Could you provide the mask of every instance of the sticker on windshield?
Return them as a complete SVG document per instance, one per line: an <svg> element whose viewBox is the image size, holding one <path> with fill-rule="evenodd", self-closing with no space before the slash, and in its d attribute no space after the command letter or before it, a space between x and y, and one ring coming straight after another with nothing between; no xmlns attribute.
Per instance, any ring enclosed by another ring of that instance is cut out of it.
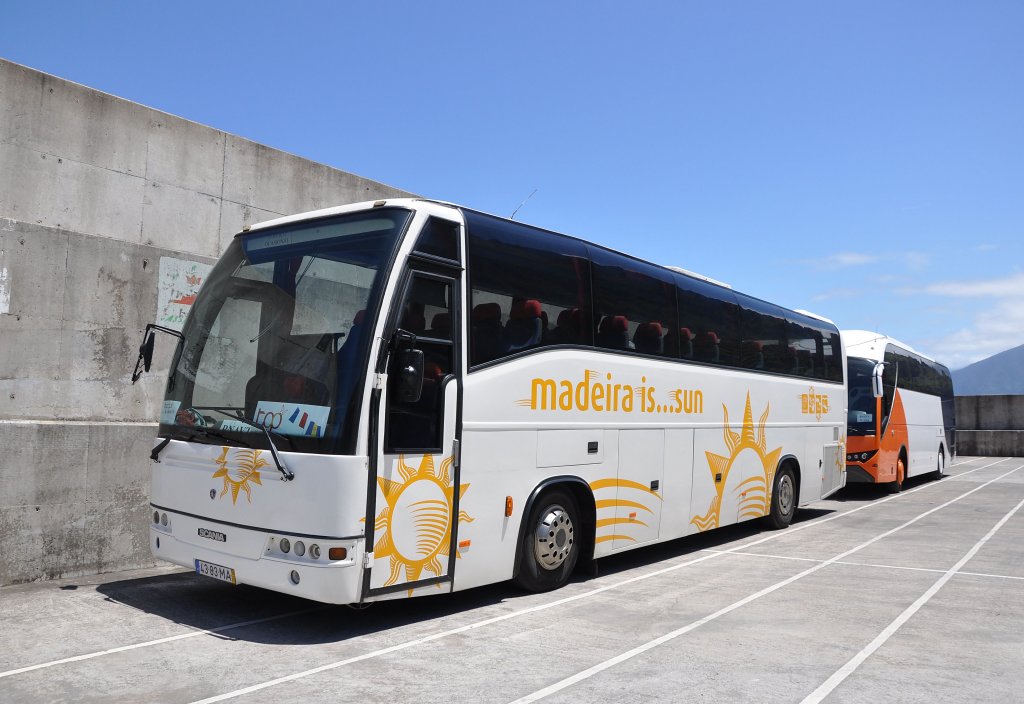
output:
<svg viewBox="0 0 1024 704"><path fill-rule="evenodd" d="M257 427L245 421L230 419L225 419L220 422L219 429L223 431L242 432L260 432Z"/></svg>
<svg viewBox="0 0 1024 704"><path fill-rule="evenodd" d="M176 421L176 415L182 401L170 400L165 400L163 403L161 412L160 421L163 424L174 424Z"/></svg>
<svg viewBox="0 0 1024 704"><path fill-rule="evenodd" d="M265 401L260 401L257 406L255 420L269 429L285 435L301 435L311 437L323 437L330 410L328 406Z"/></svg>

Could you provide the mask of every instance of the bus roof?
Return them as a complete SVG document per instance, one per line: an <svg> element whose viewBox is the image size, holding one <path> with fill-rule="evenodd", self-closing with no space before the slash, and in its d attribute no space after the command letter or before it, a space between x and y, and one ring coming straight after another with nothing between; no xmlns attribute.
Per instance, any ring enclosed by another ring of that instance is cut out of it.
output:
<svg viewBox="0 0 1024 704"><path fill-rule="evenodd" d="M935 360L919 352L912 347L896 339L881 333L863 330L843 330L842 333L848 357L858 357L878 361L883 361L887 344L891 344L935 363Z"/></svg>

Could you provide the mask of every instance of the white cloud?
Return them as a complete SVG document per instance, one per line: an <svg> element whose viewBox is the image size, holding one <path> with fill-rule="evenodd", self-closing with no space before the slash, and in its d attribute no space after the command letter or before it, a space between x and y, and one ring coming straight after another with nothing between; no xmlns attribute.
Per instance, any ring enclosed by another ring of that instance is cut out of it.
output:
<svg viewBox="0 0 1024 704"><path fill-rule="evenodd" d="M820 259L806 260L807 263L827 269L837 269L855 266L860 266L872 263L878 260L879 256L862 253L850 252L844 252L830 255Z"/></svg>
<svg viewBox="0 0 1024 704"><path fill-rule="evenodd" d="M1002 298L1007 297L1024 298L1024 273L1020 273L999 279L939 283L930 285L921 290L921 292L937 295L956 297L991 297Z"/></svg>
<svg viewBox="0 0 1024 704"><path fill-rule="evenodd" d="M913 251L872 254L857 252L841 252L816 259L804 260L804 263L828 270L834 270L852 267L863 266L880 262L898 263L909 269L917 271L927 268L931 264L932 254Z"/></svg>
<svg viewBox="0 0 1024 704"><path fill-rule="evenodd" d="M931 264L932 255L927 253L911 251L895 255L895 261L902 260L909 269L917 271L927 268Z"/></svg>
<svg viewBox="0 0 1024 704"><path fill-rule="evenodd" d="M999 279L972 281L965 281L934 284L913 292L956 298L989 298L996 299L975 314L970 324L950 335L930 340L927 345L938 357L952 368L959 368L1002 351L1024 344L1024 272Z"/></svg>
<svg viewBox="0 0 1024 704"><path fill-rule="evenodd" d="M824 301L832 299L844 299L855 298L863 295L863 289L851 288L837 288L818 293L811 296L811 300L816 301Z"/></svg>

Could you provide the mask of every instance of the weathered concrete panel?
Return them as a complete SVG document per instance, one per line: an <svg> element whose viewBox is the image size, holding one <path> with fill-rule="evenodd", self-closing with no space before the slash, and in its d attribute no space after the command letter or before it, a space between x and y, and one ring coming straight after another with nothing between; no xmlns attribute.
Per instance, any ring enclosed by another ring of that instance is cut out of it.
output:
<svg viewBox="0 0 1024 704"><path fill-rule="evenodd" d="M141 564L154 564L148 549L148 456L156 430L156 425L0 423L0 445L9 450L0 459L0 533L6 548L0 551L0 583L4 584L101 572Z"/></svg>
<svg viewBox="0 0 1024 704"><path fill-rule="evenodd" d="M84 563L83 548L87 539L85 527L87 519L83 504L58 503L32 506L0 506L0 533L6 545L0 552L0 583L8 584L82 574L81 567Z"/></svg>
<svg viewBox="0 0 1024 704"><path fill-rule="evenodd" d="M0 493L4 506L53 504L60 503L80 503L86 501L88 434L88 427L80 425L5 423L0 425L0 446L5 449L0 455Z"/></svg>
<svg viewBox="0 0 1024 704"><path fill-rule="evenodd" d="M323 179L322 170L327 167L229 134L226 143L224 166L224 199L244 205L255 206L278 213L292 213L316 208L316 196L319 190L317 182Z"/></svg>
<svg viewBox="0 0 1024 704"><path fill-rule="evenodd" d="M962 428L976 430L1009 430L1024 429L1024 396L1014 395L981 395L977 396L957 396L956 401L957 425Z"/></svg>
<svg viewBox="0 0 1024 704"><path fill-rule="evenodd" d="M0 141L47 155L141 177L145 174L149 117L156 112L142 106L59 78L8 62L1 62L0 68Z"/></svg>
<svg viewBox="0 0 1024 704"><path fill-rule="evenodd" d="M51 374L60 366L60 340L62 324L59 320L33 317L19 314L0 315L0 338L3 350L0 356L0 380L32 379Z"/></svg>
<svg viewBox="0 0 1024 704"><path fill-rule="evenodd" d="M213 258L218 256L221 200L213 196L156 182L147 182L146 195L143 206L143 244L182 251Z"/></svg>
<svg viewBox="0 0 1024 704"><path fill-rule="evenodd" d="M155 304L156 268L144 263L143 247L103 238L73 237L69 245L69 253L65 275L65 294L63 319L100 325L139 328L151 319Z"/></svg>
<svg viewBox="0 0 1024 704"><path fill-rule="evenodd" d="M225 133L167 114L153 113L149 121L146 178L150 181L220 198L223 185Z"/></svg>
<svg viewBox="0 0 1024 704"><path fill-rule="evenodd" d="M142 207L145 184L144 178L0 142L0 215L21 221L84 233L137 242L141 237Z"/></svg>
<svg viewBox="0 0 1024 704"><path fill-rule="evenodd" d="M959 455L969 456L1024 457L1024 430L963 430L957 429L957 451Z"/></svg>
<svg viewBox="0 0 1024 704"><path fill-rule="evenodd" d="M69 246L69 232L33 225L3 218L0 222L0 266L7 271L6 284L8 296L8 312L10 316L27 316L37 319L63 319L64 278Z"/></svg>

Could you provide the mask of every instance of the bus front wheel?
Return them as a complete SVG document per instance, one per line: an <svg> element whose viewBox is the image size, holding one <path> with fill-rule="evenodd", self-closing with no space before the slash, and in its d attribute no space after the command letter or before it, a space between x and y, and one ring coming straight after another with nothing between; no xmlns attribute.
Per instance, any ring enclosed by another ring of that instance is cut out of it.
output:
<svg viewBox="0 0 1024 704"><path fill-rule="evenodd" d="M890 489L892 493L898 493L902 491L903 485L906 477L905 470L905 464L904 459L900 457L897 462L896 469L896 478L890 485Z"/></svg>
<svg viewBox="0 0 1024 704"><path fill-rule="evenodd" d="M797 499L797 489L796 480L792 468L787 464L779 468L775 475L773 483L770 508L765 520L768 526L775 529L784 529L791 523L796 511Z"/></svg>
<svg viewBox="0 0 1024 704"><path fill-rule="evenodd" d="M514 582L526 591L543 592L559 588L569 580L578 559L580 548L580 527L579 514L575 502L570 494L558 488L541 495L533 506L525 524L520 551L520 560Z"/></svg>

